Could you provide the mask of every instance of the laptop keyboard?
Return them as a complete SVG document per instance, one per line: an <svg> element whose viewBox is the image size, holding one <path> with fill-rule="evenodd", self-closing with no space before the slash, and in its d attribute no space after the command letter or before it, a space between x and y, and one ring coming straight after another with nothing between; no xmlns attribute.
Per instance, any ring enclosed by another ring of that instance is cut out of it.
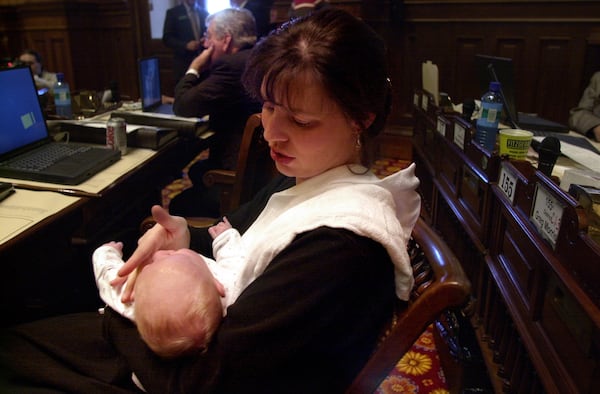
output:
<svg viewBox="0 0 600 394"><path fill-rule="evenodd" d="M54 164L58 161L66 157L85 152L91 149L93 147L84 145L56 144L50 144L36 152L27 155L27 157L18 158L10 160L5 163L8 167L19 170L40 171Z"/></svg>

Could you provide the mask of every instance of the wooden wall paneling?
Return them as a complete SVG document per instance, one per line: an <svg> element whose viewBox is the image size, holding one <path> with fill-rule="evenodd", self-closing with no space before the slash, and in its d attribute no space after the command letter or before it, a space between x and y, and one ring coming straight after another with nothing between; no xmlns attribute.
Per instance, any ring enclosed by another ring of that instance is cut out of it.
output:
<svg viewBox="0 0 600 394"><path fill-rule="evenodd" d="M557 89L566 76L570 75L569 70L570 56L569 58L570 39L566 37L541 37L539 44L539 60L538 67L531 72L537 76L536 83L531 92L533 96L533 101L529 103L530 107L534 107L545 116L549 118L560 122L564 124L568 124L568 112L563 109L573 107L575 103L568 95L570 93L569 89ZM540 72L539 64L545 64L544 71ZM579 96L583 92L577 92Z"/></svg>
<svg viewBox="0 0 600 394"><path fill-rule="evenodd" d="M46 69L50 71L61 71L65 73L65 78L74 89L75 84L72 60L72 52L68 28L68 4L62 1L55 4L47 3L26 3L16 9L17 31L21 33L17 51L14 56L24 48L30 48L39 51L43 59Z"/></svg>
<svg viewBox="0 0 600 394"><path fill-rule="evenodd" d="M97 43L94 47L95 51L93 55L95 65L92 69L93 74L88 76L87 80L94 80L96 85L88 87L94 89L107 89L112 81L117 81L121 94L134 100L138 98L137 58L142 54L138 36L138 24L136 20L137 12L137 0L123 2L125 1L111 0L113 1L98 2L100 16L101 16L96 37Z"/></svg>
<svg viewBox="0 0 600 394"><path fill-rule="evenodd" d="M582 89L586 86L593 73L600 70L600 27L595 27L597 28L592 28L585 40L585 53L584 57L585 61L585 66L583 72L583 77L585 84Z"/></svg>
<svg viewBox="0 0 600 394"><path fill-rule="evenodd" d="M455 52L453 56L452 72L449 76L450 79L448 88L454 103L458 104L463 102L467 99L472 99L479 98L481 95L476 83L477 75L474 62L475 55L482 52L484 38L468 32L468 29L462 29L457 35L455 41Z"/></svg>
<svg viewBox="0 0 600 394"><path fill-rule="evenodd" d="M405 43L403 34L404 26L400 13L401 12L399 2L395 0L375 0L371 1L354 1L353 3L361 5L359 16L375 30L384 40L387 44L389 73L389 77L392 83L392 111L388 119L388 124L404 126L410 127L412 122L403 121L401 118L410 119L412 110L412 101L406 97L401 97L402 93L412 94L413 90L405 90L406 83L406 79L401 77L407 74L407 63L404 53ZM357 12L356 5L344 7L351 12Z"/></svg>
<svg viewBox="0 0 600 394"><path fill-rule="evenodd" d="M7 61L12 60L19 50L17 42L19 41L20 37L17 31L17 26L18 20L16 14L16 10L14 7L4 6L0 5L0 58L3 64Z"/></svg>
<svg viewBox="0 0 600 394"><path fill-rule="evenodd" d="M523 0L507 2L503 1L447 0L404 0L405 23L419 49L407 57L418 65L427 57L440 66L440 90L448 92L455 102L461 102L468 98L478 98L481 94L476 78L460 77L473 71L467 61L460 61L462 56L470 56L468 44L476 45L476 37L482 37L481 46L475 48L480 53L513 58L515 66L515 75L518 87L516 100L521 112L533 112L550 119L566 123L569 109L576 104L591 75L590 69L600 69L600 62L595 66L588 66L600 57L600 50L585 44L586 40L599 42L597 28L600 18L600 2L583 0L578 2L557 0L544 2ZM454 59L454 64L443 59ZM582 79L581 73L588 74Z"/></svg>

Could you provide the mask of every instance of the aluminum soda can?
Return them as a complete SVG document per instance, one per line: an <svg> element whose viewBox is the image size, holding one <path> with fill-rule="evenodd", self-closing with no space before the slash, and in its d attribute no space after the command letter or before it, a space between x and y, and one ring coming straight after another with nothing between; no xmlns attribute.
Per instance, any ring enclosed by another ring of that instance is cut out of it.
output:
<svg viewBox="0 0 600 394"><path fill-rule="evenodd" d="M127 146L126 123L123 118L112 118L107 121L106 134L106 146L114 150L119 150L122 156L127 153Z"/></svg>

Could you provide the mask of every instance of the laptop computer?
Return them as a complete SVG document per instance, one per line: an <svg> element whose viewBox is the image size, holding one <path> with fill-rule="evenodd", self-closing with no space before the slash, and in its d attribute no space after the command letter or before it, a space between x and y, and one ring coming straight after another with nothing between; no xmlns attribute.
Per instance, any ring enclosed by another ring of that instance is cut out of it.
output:
<svg viewBox="0 0 600 394"><path fill-rule="evenodd" d="M29 66L0 70L0 141L0 177L73 185L79 184L120 159L120 152L104 147L73 143L55 142L49 133Z"/></svg>
<svg viewBox="0 0 600 394"><path fill-rule="evenodd" d="M476 57L476 65L481 92L489 91L489 82L494 81L500 82L501 86L501 93L504 100L504 107L506 111L506 121L512 127L531 131L540 135L547 133L567 133L570 131L568 126L546 119L536 116L522 113L517 111L514 76L514 71L512 59L478 54Z"/></svg>
<svg viewBox="0 0 600 394"><path fill-rule="evenodd" d="M148 112L173 115L173 111L172 104L163 104L162 99L159 62L158 57L146 57L138 60L138 71L139 77L140 95L142 103L142 108L143 112Z"/></svg>

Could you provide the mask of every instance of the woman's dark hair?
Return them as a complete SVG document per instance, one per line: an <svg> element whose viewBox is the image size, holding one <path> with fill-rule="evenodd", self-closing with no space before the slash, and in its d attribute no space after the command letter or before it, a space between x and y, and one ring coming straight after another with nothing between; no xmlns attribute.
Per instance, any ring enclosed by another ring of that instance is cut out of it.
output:
<svg viewBox="0 0 600 394"><path fill-rule="evenodd" d="M250 95L261 101L265 99L261 94L261 87L264 83L267 100L276 101L274 96L277 90L288 91L295 77L308 72L322 82L325 89L349 119L361 126L360 138L364 147L362 160L365 165L371 164L367 153L374 137L378 135L383 128L390 110L391 100L391 85L388 76L385 45L383 41L372 28L345 11L329 7L302 18L291 20L262 39L255 47L248 61L242 79L245 87ZM376 115L370 127L365 127L371 113Z"/></svg>

